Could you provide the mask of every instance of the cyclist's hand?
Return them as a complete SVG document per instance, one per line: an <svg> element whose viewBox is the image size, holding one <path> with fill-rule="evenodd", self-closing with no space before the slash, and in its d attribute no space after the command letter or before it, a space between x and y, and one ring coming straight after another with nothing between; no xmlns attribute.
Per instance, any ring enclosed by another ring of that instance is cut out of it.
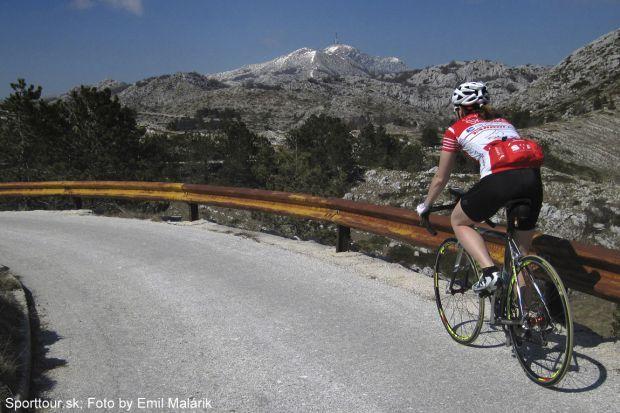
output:
<svg viewBox="0 0 620 413"><path fill-rule="evenodd" d="M420 216L427 215L430 209L430 206L429 206L424 203L420 203L416 208L416 211Z"/></svg>

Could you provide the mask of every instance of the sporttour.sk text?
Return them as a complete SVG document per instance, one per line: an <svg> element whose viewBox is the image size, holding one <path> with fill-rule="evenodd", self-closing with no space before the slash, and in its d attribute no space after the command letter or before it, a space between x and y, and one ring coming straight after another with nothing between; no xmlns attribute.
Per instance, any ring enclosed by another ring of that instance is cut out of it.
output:
<svg viewBox="0 0 620 413"><path fill-rule="evenodd" d="M162 409L177 409L181 410L188 409L206 409L213 408L212 400L205 398L187 398L171 397L149 398L139 397L134 399L114 398L100 398L91 397L84 399L52 400L41 399L27 400L18 400L9 398L5 400L5 408L16 411L20 409L49 409L84 410L115 409L119 411L145 410Z"/></svg>

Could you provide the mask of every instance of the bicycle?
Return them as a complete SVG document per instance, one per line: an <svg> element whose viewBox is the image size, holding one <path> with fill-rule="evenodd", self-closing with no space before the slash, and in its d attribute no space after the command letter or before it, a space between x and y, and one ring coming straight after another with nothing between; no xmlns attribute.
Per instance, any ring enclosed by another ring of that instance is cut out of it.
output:
<svg viewBox="0 0 620 413"><path fill-rule="evenodd" d="M554 268L544 258L534 255L522 255L514 237L519 221L529 215L530 199L516 199L506 204L507 228L505 239L505 249L500 286L492 293L477 294L471 288L481 275L481 270L473 258L465 251L456 238L447 238L439 247L435 263L434 280L435 298L441 321L451 337L460 344L471 345L480 333L484 322L485 308L485 299L489 298L490 306L489 325L495 328L501 326L506 336L506 346L512 345L514 354L529 378L541 386L548 387L559 383L567 372L571 360L573 344L573 324L566 291L562 282ZM454 203L432 207L422 218L421 222L432 235L438 234L430 224L429 217L430 213L454 208L465 191L449 187L450 193L457 198ZM485 220L488 225L495 227L493 221Z"/></svg>

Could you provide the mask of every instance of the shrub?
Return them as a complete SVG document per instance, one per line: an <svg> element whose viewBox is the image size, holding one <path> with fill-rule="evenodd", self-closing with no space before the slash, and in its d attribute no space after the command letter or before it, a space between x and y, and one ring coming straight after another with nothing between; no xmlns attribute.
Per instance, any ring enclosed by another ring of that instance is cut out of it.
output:
<svg viewBox="0 0 620 413"><path fill-rule="evenodd" d="M341 120L323 115L319 116L313 115L301 126L290 132L286 139L285 146L276 155L278 171L271 182L276 189L298 192L306 192L323 196L342 196L359 177L359 171L355 160L349 131Z"/></svg>
<svg viewBox="0 0 620 413"><path fill-rule="evenodd" d="M432 124L428 124L423 127L422 132L422 136L421 141L422 145L429 147L433 147L438 145L441 143L436 126Z"/></svg>

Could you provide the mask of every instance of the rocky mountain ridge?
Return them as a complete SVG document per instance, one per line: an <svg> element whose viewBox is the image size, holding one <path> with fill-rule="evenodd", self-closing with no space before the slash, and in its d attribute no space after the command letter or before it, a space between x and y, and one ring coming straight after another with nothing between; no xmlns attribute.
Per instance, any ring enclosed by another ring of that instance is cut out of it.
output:
<svg viewBox="0 0 620 413"><path fill-rule="evenodd" d="M409 104L440 114L450 109L449 98L456 85L471 80L484 81L492 92L492 105L499 107L511 106L511 97L519 94L526 90L531 83L548 71L546 67L535 65L526 65L514 67L509 67L502 63L486 60L475 60L473 61L453 61L447 64L432 66L419 70L407 71L395 74L388 74L380 76L380 80L397 83L414 89L409 98Z"/></svg>
<svg viewBox="0 0 620 413"><path fill-rule="evenodd" d="M620 163L620 149L617 144L620 127L620 111L616 108L605 107L577 116L572 116L567 119L550 122L520 130L521 135L530 137L547 144L549 153L555 158L564 162L587 168L596 171L610 179L620 180L620 173L617 168Z"/></svg>
<svg viewBox="0 0 620 413"><path fill-rule="evenodd" d="M620 92L620 28L600 37L592 42L576 50L533 82L526 91L515 96L516 105L544 114L558 113L565 118L591 110L598 99L601 104L608 100L610 96L617 96Z"/></svg>
<svg viewBox="0 0 620 413"><path fill-rule="evenodd" d="M361 118L378 123L399 125L413 132L426 122L448 120L451 114L448 98L455 85L467 80L484 80L492 92L492 104L497 107L511 107L557 117L579 115L614 99L620 92L620 30L615 30L574 52L553 68L531 65L512 67L488 60L460 61L418 69L409 69L398 58L370 56L351 46L338 44L322 49L302 48L267 62L250 65L231 71L207 75L195 73L178 73L148 78L131 84L109 80L101 82L98 87L110 87L123 103L137 110L151 114L140 121L156 129L163 129L170 116L190 116L201 107L222 108L227 107L237 110L249 126L257 132L268 130L284 132L296 126L311 114L324 113L351 121ZM160 120L152 114L162 113Z"/></svg>
<svg viewBox="0 0 620 413"><path fill-rule="evenodd" d="M446 119L452 116L448 98L455 84L473 77L486 80L494 92L494 103L505 106L514 92L524 90L547 69L539 66L525 66L511 68L501 63L488 61L453 62L420 70L381 73L375 76L369 72L373 65L367 65L364 72L352 65L342 66L330 72L324 66L319 70L310 57L312 53L307 50L288 57L277 65L273 61L253 67L209 76L193 73L178 73L150 78L128 85L108 80L97 86L101 88L113 86L121 102L141 112L162 113L161 119L143 118L142 122L156 129L163 129L169 120L167 115L190 116L200 107L231 108L239 112L248 126L256 131L277 130L284 132L298 125L311 115L323 113L350 121L362 121L402 126L414 132L423 124L439 119ZM282 70L273 69L290 66L292 57L300 57L295 66ZM345 76L333 75L350 69L352 74Z"/></svg>
<svg viewBox="0 0 620 413"><path fill-rule="evenodd" d="M321 50L302 48L267 62L249 65L238 69L212 75L215 79L227 82L236 83L251 79L264 84L272 85L294 80L305 80L309 78L318 79L328 77L339 77L352 76L367 77L404 71L408 68L401 60L395 57L377 57L366 54L351 46L342 44L336 44Z"/></svg>
<svg viewBox="0 0 620 413"><path fill-rule="evenodd" d="M459 61L417 69L410 69L398 58L372 57L348 45L335 45L319 50L303 48L273 60L218 74L178 73L153 77L130 84L108 80L98 84L100 88L109 87L123 103L137 110L140 122L153 130L165 130L169 121L182 116L192 116L198 108L233 108L251 129L266 136L273 142L280 141L287 131L301 124L312 114L325 114L343 119L355 127L369 121L385 125L389 131L408 139L418 139L422 126L431 123L445 125L453 118L448 98L455 85L463 81L475 79L485 81L492 93L492 105L500 108L510 107L537 116L538 124L521 132L548 143L557 160L600 172L615 171L620 152L615 144L620 123L615 102L620 91L620 30L616 30L579 49L552 68L533 65L513 67L487 60Z"/></svg>

